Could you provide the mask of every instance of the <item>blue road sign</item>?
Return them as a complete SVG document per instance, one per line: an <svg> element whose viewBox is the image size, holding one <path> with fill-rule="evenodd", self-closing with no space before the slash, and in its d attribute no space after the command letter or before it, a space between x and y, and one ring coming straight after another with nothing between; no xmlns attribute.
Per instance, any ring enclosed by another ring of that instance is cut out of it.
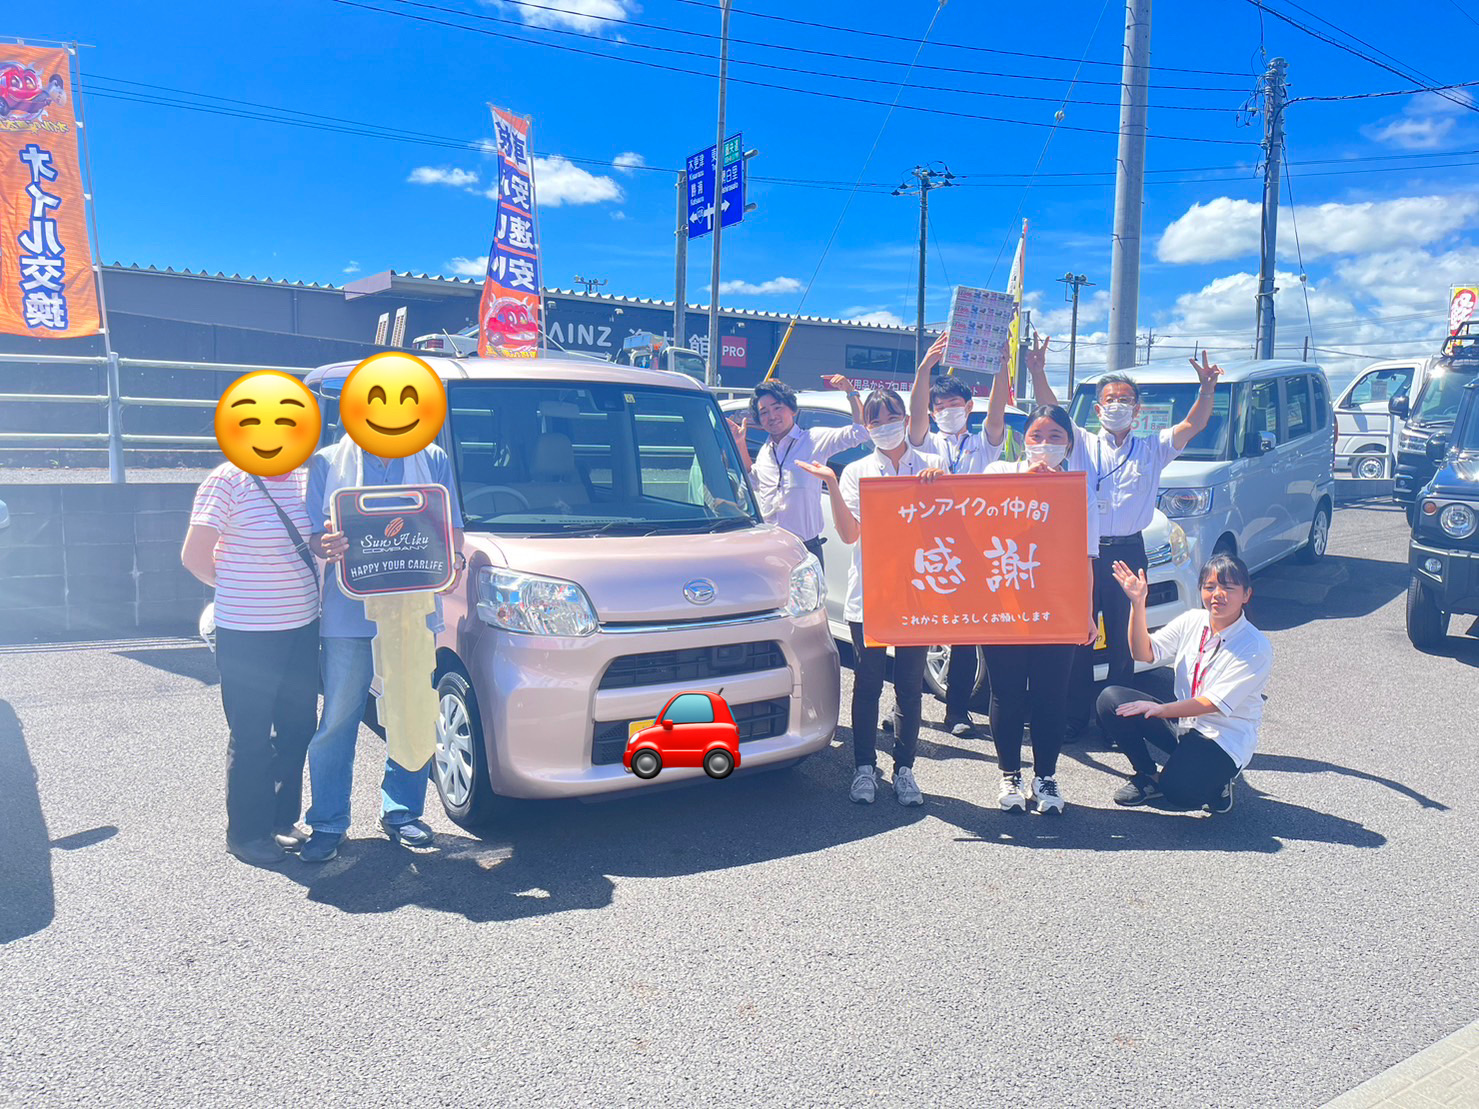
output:
<svg viewBox="0 0 1479 1109"><path fill-rule="evenodd" d="M686 166L688 177L687 227L690 240L713 231L715 148L711 146L688 157ZM722 226L729 227L743 221L745 206L745 160L743 156L743 142L741 133L730 137L724 142L724 170L720 202Z"/></svg>

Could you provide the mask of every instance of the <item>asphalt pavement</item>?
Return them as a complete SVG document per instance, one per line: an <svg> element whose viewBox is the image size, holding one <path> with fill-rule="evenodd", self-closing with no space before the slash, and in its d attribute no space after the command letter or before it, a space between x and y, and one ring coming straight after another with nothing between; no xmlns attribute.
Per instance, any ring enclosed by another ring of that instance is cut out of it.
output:
<svg viewBox="0 0 1479 1109"><path fill-rule="evenodd" d="M376 826L381 742L364 730L356 770L353 837L335 862L261 872L223 853L224 727L210 654L186 639L3 649L0 665L0 1103L18 1105L979 1105L1007 1100L1067 1106L1318 1106L1479 1017L1479 802L1479 639L1456 639L1439 655L1416 652L1404 635L1405 527L1397 510L1373 504L1340 509L1325 566L1281 566L1257 577L1252 615L1277 651L1261 746L1228 816L1119 810L1109 801L1126 763L1097 739L1068 747L1059 776L1069 808L1061 819L997 812L991 746L926 727L916 772L927 804L905 810L885 787L872 808L849 803L850 734L798 768L604 803L519 804L482 837L457 829L429 802L442 849L419 856L390 845Z"/></svg>

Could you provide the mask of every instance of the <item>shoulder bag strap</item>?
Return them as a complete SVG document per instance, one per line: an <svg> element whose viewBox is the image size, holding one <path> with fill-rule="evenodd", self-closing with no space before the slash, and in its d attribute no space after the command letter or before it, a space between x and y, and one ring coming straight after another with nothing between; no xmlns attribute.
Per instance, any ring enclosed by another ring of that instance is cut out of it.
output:
<svg viewBox="0 0 1479 1109"><path fill-rule="evenodd" d="M251 475L252 479L271 505L291 538L294 548L314 579L318 579L318 570L307 544L291 519L282 509L258 475Z"/></svg>

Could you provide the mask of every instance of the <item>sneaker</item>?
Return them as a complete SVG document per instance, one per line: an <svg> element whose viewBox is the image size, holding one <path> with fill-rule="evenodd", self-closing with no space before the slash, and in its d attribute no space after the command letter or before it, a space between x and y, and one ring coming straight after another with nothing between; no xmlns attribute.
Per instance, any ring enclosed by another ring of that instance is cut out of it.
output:
<svg viewBox="0 0 1479 1109"><path fill-rule="evenodd" d="M923 804L923 796L910 767L900 767L895 770L893 781L896 798L899 804L907 806L917 806Z"/></svg>
<svg viewBox="0 0 1479 1109"><path fill-rule="evenodd" d="M1020 773L1010 773L1002 772L998 798L999 806L1005 811L1026 811L1027 799L1022 788L1022 778Z"/></svg>
<svg viewBox="0 0 1479 1109"><path fill-rule="evenodd" d="M309 863L321 863L331 860L337 856L339 847L343 838L343 834L314 831L299 851L298 856L301 861Z"/></svg>
<svg viewBox="0 0 1479 1109"><path fill-rule="evenodd" d="M1202 806L1204 811L1215 814L1224 814L1231 811L1234 806L1234 788L1236 777L1226 784L1219 798L1211 804Z"/></svg>
<svg viewBox="0 0 1479 1109"><path fill-rule="evenodd" d="M857 767L850 790L850 797L853 802L871 804L875 800L878 777L876 767L870 765Z"/></svg>
<svg viewBox="0 0 1479 1109"><path fill-rule="evenodd" d="M283 849L272 839L265 838L258 840L238 844L227 841L226 851L239 860L252 866L265 867L280 865L286 857Z"/></svg>
<svg viewBox="0 0 1479 1109"><path fill-rule="evenodd" d="M294 824L274 832L274 838L278 845L289 851L297 851L307 842L311 835L311 830L301 825Z"/></svg>
<svg viewBox="0 0 1479 1109"><path fill-rule="evenodd" d="M944 723L944 729L954 736L960 738L970 738L975 737L977 733L974 725L968 715L961 717L947 717Z"/></svg>
<svg viewBox="0 0 1479 1109"><path fill-rule="evenodd" d="M1113 795L1113 802L1123 806L1139 806L1164 796L1153 777L1136 775L1117 790Z"/></svg>
<svg viewBox="0 0 1479 1109"><path fill-rule="evenodd" d="M416 819L400 823L391 823L382 818L381 824L382 828L391 840L407 848L418 849L430 848L435 845L435 834L422 820Z"/></svg>
<svg viewBox="0 0 1479 1109"><path fill-rule="evenodd" d="M1055 777L1037 777L1033 779L1032 792L1032 798L1035 803L1035 811L1039 814L1045 814L1049 812L1063 813L1064 805Z"/></svg>

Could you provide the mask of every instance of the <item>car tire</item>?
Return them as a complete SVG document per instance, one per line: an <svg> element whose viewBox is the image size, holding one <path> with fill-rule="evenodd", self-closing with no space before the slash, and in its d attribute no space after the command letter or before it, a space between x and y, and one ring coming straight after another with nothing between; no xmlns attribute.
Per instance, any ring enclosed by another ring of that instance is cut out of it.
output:
<svg viewBox="0 0 1479 1109"><path fill-rule="evenodd" d="M951 646L938 646L929 649L924 675L925 687L935 697L942 702L946 700L948 685L948 670ZM977 654L977 664L976 681L968 705L970 710L982 713L989 711L990 697L990 682L986 671L984 655L980 647L975 647Z"/></svg>
<svg viewBox="0 0 1479 1109"><path fill-rule="evenodd" d="M651 780L658 776L662 768L662 760L657 752L649 748L645 748L635 753L632 758L632 773L641 780Z"/></svg>
<svg viewBox="0 0 1479 1109"><path fill-rule="evenodd" d="M438 684L437 750L433 758L432 776L445 811L452 820L463 827L473 828L487 823L494 817L497 803L490 782L485 739L475 692L464 674L452 671L443 675Z"/></svg>
<svg viewBox="0 0 1479 1109"><path fill-rule="evenodd" d="M1351 465L1353 477L1364 480L1375 480L1383 478L1386 473L1386 458L1384 454L1378 451L1360 452L1353 460Z"/></svg>
<svg viewBox="0 0 1479 1109"><path fill-rule="evenodd" d="M1410 576L1406 605L1406 627L1409 640L1417 649L1426 650L1436 647L1446 638L1448 614L1442 612L1432 593L1420 577L1415 574Z"/></svg>
<svg viewBox="0 0 1479 1109"><path fill-rule="evenodd" d="M704 760L704 770L709 777L716 780L721 780L729 776L734 768L733 759L727 750L721 749L715 749L707 753Z"/></svg>
<svg viewBox="0 0 1479 1109"><path fill-rule="evenodd" d="M1323 501L1317 508L1308 533L1306 543L1299 551L1298 560L1305 564L1314 564L1323 559L1328 548L1329 535L1331 523L1331 510Z"/></svg>

